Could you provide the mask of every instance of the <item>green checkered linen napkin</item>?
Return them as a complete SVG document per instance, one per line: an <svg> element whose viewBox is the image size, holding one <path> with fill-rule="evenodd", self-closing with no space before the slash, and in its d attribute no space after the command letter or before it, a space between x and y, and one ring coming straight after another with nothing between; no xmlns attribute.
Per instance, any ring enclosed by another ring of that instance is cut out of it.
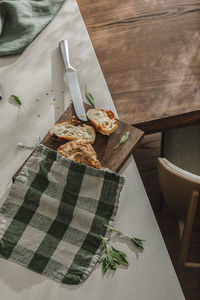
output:
<svg viewBox="0 0 200 300"><path fill-rule="evenodd" d="M77 284L86 279L93 269L102 252L101 241L99 234L108 236L110 232L106 231L104 224L112 224L117 211L119 195L124 183L124 178L113 172L106 170L99 170L71 161L41 144L30 158L16 179L6 200L0 210L0 256L18 263L34 271L45 275L53 279L66 284Z"/></svg>
<svg viewBox="0 0 200 300"><path fill-rule="evenodd" d="M48 24L56 14L65 1L63 0L0 0L0 56L8 55L13 54L18 54L22 53L25 49L32 41Z"/></svg>

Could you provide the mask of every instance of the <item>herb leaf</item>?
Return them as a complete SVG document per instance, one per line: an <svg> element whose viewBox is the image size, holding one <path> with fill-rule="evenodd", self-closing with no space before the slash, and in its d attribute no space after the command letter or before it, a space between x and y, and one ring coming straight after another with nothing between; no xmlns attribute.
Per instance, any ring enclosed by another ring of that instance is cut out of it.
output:
<svg viewBox="0 0 200 300"><path fill-rule="evenodd" d="M109 268L113 270L117 270L117 265L123 264L122 265L128 266L128 262L126 259L126 254L118 250L109 244L108 239L103 237L101 234L100 237L101 237L104 251L104 257L100 259L100 261L98 262L102 263L102 271L105 273L107 270Z"/></svg>
<svg viewBox="0 0 200 300"><path fill-rule="evenodd" d="M2 99L2 90L0 86L0 102Z"/></svg>
<svg viewBox="0 0 200 300"><path fill-rule="evenodd" d="M92 106L95 107L95 102L94 98L91 93L90 94L87 90L86 84L85 86L85 96Z"/></svg>
<svg viewBox="0 0 200 300"><path fill-rule="evenodd" d="M14 95L9 96L13 98L12 99L19 105L22 105L22 103L20 99L18 99L20 98L15 95Z"/></svg>
<svg viewBox="0 0 200 300"><path fill-rule="evenodd" d="M114 253L115 257L117 260L116 262L119 264L120 263L124 265L128 266L128 261L126 259L127 255L124 253L118 250L113 247L112 248L112 249Z"/></svg>
<svg viewBox="0 0 200 300"><path fill-rule="evenodd" d="M123 237L131 241L135 247L136 246L139 250L143 250L144 249L143 244L142 242L145 240L133 237L130 237L126 235L122 232L115 228L108 225L104 225L104 226L113 231L117 233Z"/></svg>
<svg viewBox="0 0 200 300"><path fill-rule="evenodd" d="M119 143L113 148L116 149L122 144L125 143L129 136L129 131L127 131L121 138Z"/></svg>
<svg viewBox="0 0 200 300"><path fill-rule="evenodd" d="M109 264L107 258L105 257L102 262L102 269L104 273L107 271Z"/></svg>
<svg viewBox="0 0 200 300"><path fill-rule="evenodd" d="M143 240L136 238L132 238L130 239L132 242L138 249L143 250L144 248L142 242Z"/></svg>

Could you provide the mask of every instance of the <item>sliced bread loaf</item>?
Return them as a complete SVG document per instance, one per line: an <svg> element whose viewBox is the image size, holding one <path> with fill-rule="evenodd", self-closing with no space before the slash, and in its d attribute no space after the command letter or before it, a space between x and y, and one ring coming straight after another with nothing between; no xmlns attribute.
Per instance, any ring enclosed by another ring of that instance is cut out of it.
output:
<svg viewBox="0 0 200 300"><path fill-rule="evenodd" d="M51 137L55 138L56 140L63 141L70 141L83 138L87 140L92 144L94 143L96 135L95 129L91 126L85 125L86 124L80 125L67 121L60 121L51 127L50 132Z"/></svg>
<svg viewBox="0 0 200 300"><path fill-rule="evenodd" d="M99 169L101 168L101 165L98 159L97 160L97 155L94 149L88 140L84 139L79 139L67 143L60 146L57 150L58 153L70 159L83 164L86 165Z"/></svg>
<svg viewBox="0 0 200 300"><path fill-rule="evenodd" d="M117 121L113 112L109 110L110 111L108 111L101 109L89 109L87 112L87 117L100 133L104 135L109 135L114 131L115 131L118 126L117 123Z"/></svg>

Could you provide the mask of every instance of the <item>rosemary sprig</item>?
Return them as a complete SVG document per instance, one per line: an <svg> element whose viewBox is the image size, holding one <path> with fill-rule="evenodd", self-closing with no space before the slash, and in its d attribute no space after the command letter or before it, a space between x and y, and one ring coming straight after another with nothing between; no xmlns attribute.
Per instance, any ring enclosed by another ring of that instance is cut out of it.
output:
<svg viewBox="0 0 200 300"><path fill-rule="evenodd" d="M140 250L143 250L144 249L143 244L142 242L145 240L133 237L130 237L126 235L122 232L115 228L108 225L104 225L104 226L117 233L121 236L131 241L134 245L135 246Z"/></svg>
<svg viewBox="0 0 200 300"><path fill-rule="evenodd" d="M95 107L95 102L94 98L91 93L88 92L87 87L85 84L85 96L92 106Z"/></svg>
<svg viewBox="0 0 200 300"><path fill-rule="evenodd" d="M107 270L109 268L116 271L117 265L123 264L122 265L128 266L128 262L126 259L126 254L118 250L109 244L108 239L103 237L101 234L100 237L101 237L104 251L104 257L101 258L99 262L102 263L102 271L105 273Z"/></svg>
<svg viewBox="0 0 200 300"><path fill-rule="evenodd" d="M129 131L127 131L121 138L119 143L114 147L115 151L121 144L125 143L129 136Z"/></svg>
<svg viewBox="0 0 200 300"><path fill-rule="evenodd" d="M19 105L22 105L22 103L18 96L14 95L9 96Z"/></svg>

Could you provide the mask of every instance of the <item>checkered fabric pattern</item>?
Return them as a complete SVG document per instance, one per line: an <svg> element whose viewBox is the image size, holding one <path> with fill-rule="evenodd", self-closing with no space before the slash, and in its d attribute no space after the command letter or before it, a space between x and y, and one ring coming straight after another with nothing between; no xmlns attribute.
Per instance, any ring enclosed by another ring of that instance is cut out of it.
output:
<svg viewBox="0 0 200 300"><path fill-rule="evenodd" d="M64 284L77 284L86 279L93 269L102 252L100 234L104 236L109 236L110 232L105 228L104 224L112 224L117 211L119 196L124 183L124 178L108 170L99 170L71 161L41 144L29 159L24 167L16 179L6 200L0 210L0 256L18 263L34 271L45 275Z"/></svg>

